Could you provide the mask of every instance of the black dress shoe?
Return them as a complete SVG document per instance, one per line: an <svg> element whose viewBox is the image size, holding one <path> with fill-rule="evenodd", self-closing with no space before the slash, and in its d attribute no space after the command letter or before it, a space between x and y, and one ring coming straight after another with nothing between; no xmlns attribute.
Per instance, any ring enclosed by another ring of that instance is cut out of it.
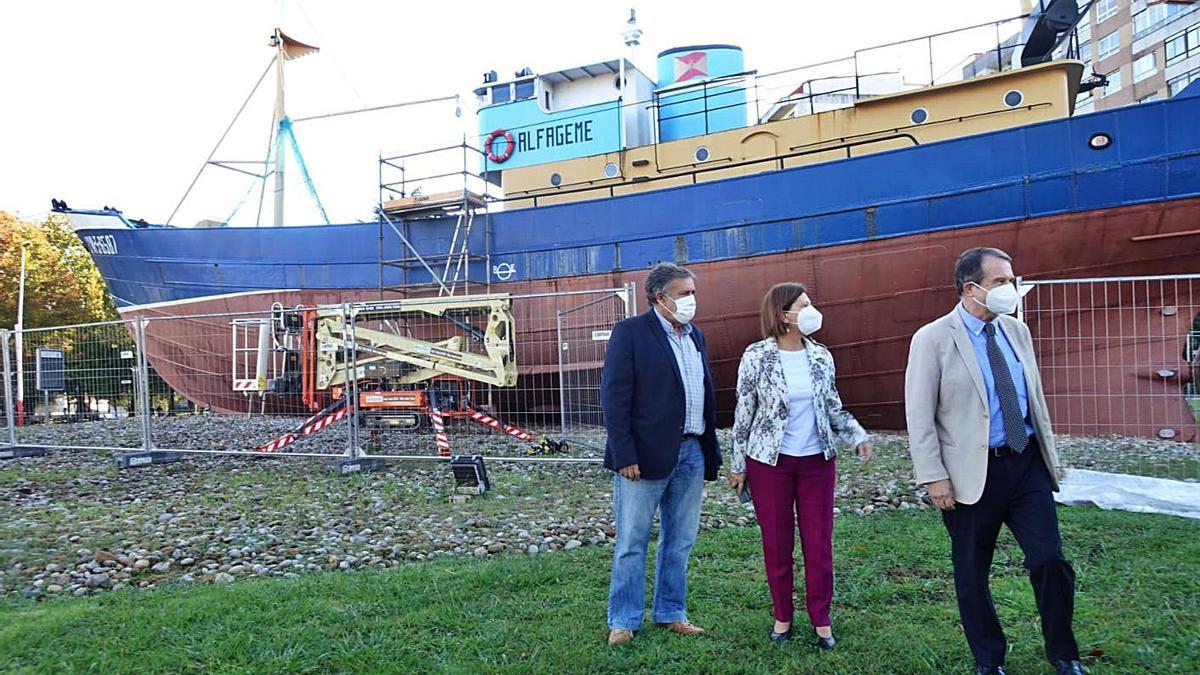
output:
<svg viewBox="0 0 1200 675"><path fill-rule="evenodd" d="M994 666L976 665L976 675L1006 675L1006 672L1003 666Z"/></svg>
<svg viewBox="0 0 1200 675"><path fill-rule="evenodd" d="M836 643L836 639L832 635L828 638L817 636L817 644L818 648L824 651L829 651L833 649Z"/></svg>
<svg viewBox="0 0 1200 675"><path fill-rule="evenodd" d="M1083 670L1081 663L1077 660L1054 660L1057 675L1086 675L1086 671Z"/></svg>
<svg viewBox="0 0 1200 675"><path fill-rule="evenodd" d="M782 632L771 631L770 638L773 642L780 643L790 640L792 637L792 631L790 627L786 631Z"/></svg>

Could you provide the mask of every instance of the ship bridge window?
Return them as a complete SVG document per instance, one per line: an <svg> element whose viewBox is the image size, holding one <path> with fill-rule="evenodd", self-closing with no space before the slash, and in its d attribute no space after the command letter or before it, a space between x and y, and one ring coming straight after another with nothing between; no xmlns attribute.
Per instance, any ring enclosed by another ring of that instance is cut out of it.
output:
<svg viewBox="0 0 1200 675"><path fill-rule="evenodd" d="M910 119L913 124L922 124L926 122L929 116L928 112L925 108L919 107L913 110L910 114Z"/></svg>
<svg viewBox="0 0 1200 675"><path fill-rule="evenodd" d="M535 95L535 85L533 80L527 80L529 81L517 82L515 86L516 91L515 100L523 100L533 98Z"/></svg>
<svg viewBox="0 0 1200 675"><path fill-rule="evenodd" d="M492 93L492 103L494 104L510 102L511 98L511 94L510 85L506 84L493 87L491 91Z"/></svg>

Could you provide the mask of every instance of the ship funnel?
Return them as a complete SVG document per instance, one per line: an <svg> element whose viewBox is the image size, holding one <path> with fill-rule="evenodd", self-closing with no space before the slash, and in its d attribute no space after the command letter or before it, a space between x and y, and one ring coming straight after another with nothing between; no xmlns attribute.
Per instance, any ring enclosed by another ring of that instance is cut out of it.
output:
<svg viewBox="0 0 1200 675"><path fill-rule="evenodd" d="M742 49L733 45L712 44L680 47L660 52L657 63L659 115L659 140L668 141L746 126L746 82Z"/></svg>

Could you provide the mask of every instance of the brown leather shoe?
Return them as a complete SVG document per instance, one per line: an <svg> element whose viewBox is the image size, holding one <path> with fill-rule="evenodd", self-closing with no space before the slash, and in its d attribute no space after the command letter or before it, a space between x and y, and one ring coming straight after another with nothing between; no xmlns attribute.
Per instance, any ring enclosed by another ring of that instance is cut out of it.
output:
<svg viewBox="0 0 1200 675"><path fill-rule="evenodd" d="M633 631L622 629L613 629L609 631L608 640L608 646L617 646L627 644L633 640L634 636Z"/></svg>
<svg viewBox="0 0 1200 675"><path fill-rule="evenodd" d="M705 633L704 629L694 625L688 621L684 620L670 623L658 623L659 626L682 635L699 635Z"/></svg>

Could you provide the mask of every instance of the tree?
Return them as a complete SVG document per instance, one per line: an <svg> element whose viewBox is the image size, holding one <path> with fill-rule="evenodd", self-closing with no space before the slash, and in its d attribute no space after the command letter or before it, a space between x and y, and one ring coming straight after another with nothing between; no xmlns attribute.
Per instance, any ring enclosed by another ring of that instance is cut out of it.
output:
<svg viewBox="0 0 1200 675"><path fill-rule="evenodd" d="M103 280L89 254L64 217L52 215L40 222L26 221L0 210L0 327L11 327L16 323L22 245L28 243L27 253L24 327L29 328L103 321L117 318L116 310L105 288Z"/></svg>

